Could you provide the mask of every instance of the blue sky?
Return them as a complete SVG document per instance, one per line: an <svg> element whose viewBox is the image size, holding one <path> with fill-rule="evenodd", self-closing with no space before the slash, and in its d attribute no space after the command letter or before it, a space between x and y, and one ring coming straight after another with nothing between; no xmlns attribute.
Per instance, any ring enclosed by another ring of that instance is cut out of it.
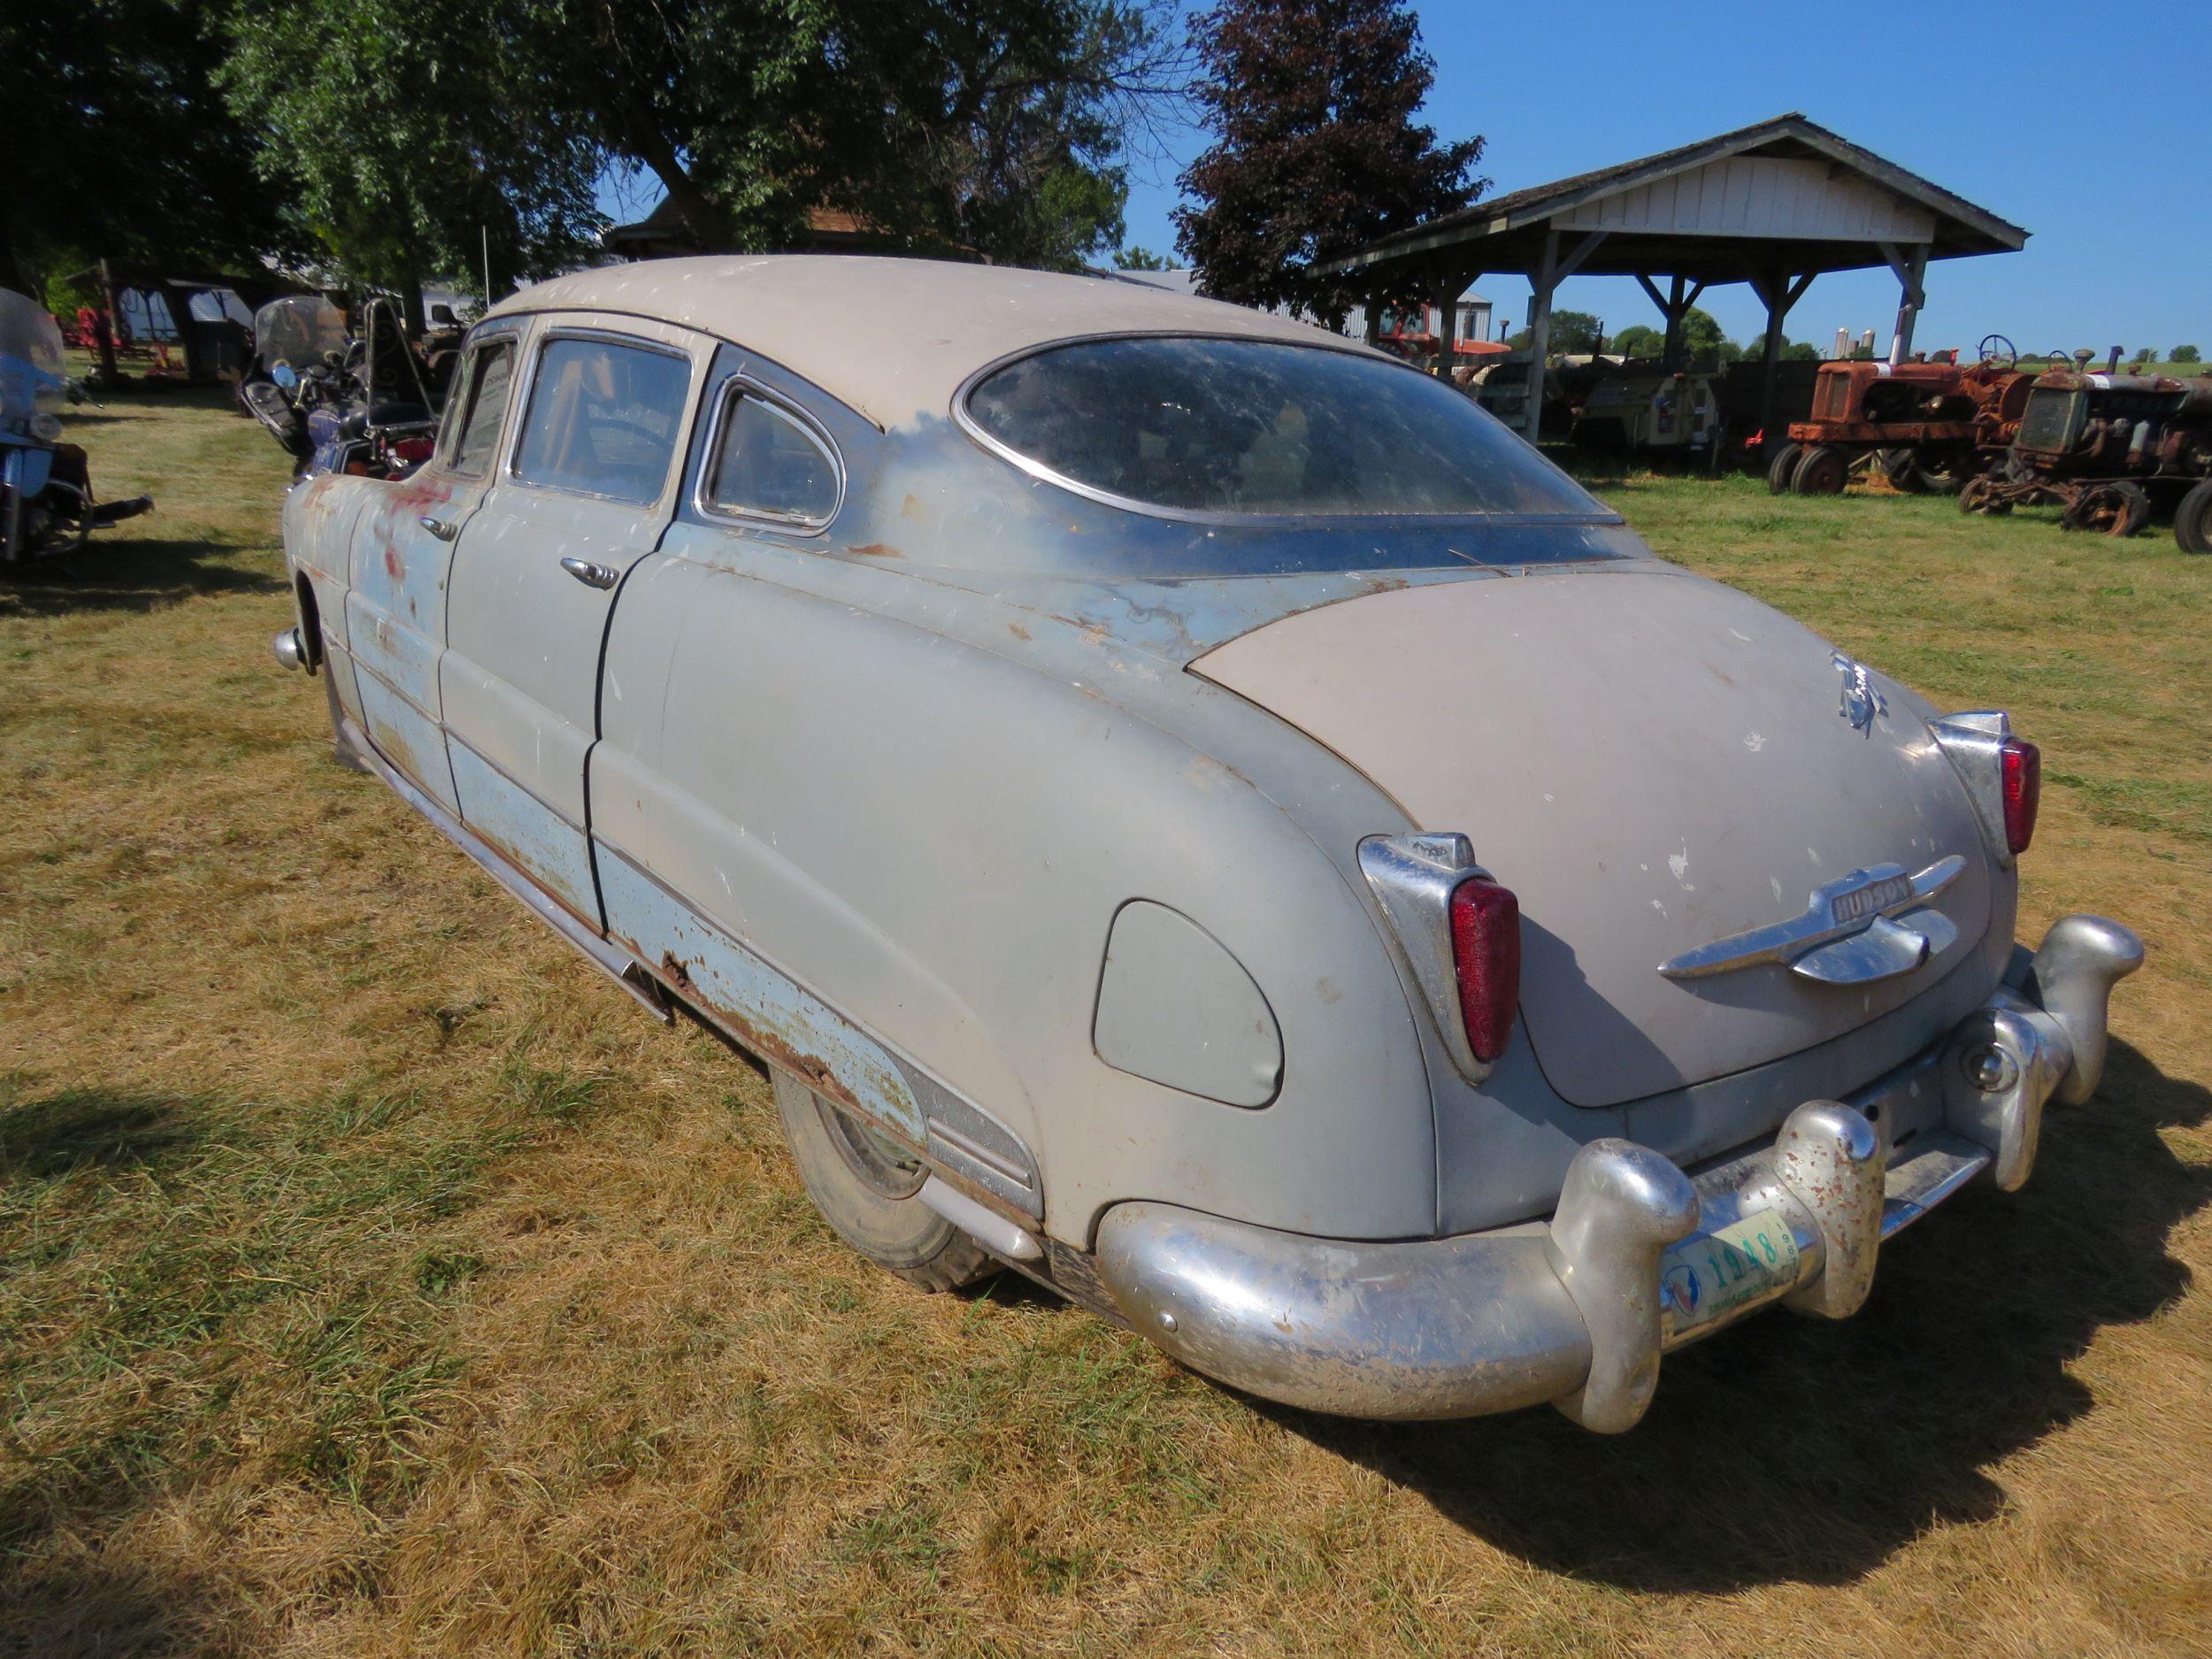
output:
<svg viewBox="0 0 2212 1659"><path fill-rule="evenodd" d="M2212 352L2212 127L2203 98L2212 66L2212 0L2155 5L2102 0L1862 1L1846 5L1787 0L1666 8L1617 0L1578 0L1571 6L1431 4L1416 7L1438 73L1424 116L1444 137L1484 134L1493 195L1647 154L1793 110L2032 231L2024 252L1934 264L1916 346L1973 345L1993 330L2009 335L2023 352L2197 343ZM1821 276L1790 314L1790 337L1825 342L1840 325L1886 338L1897 308L1897 285L1886 272ZM1183 135L1169 165L1133 167L1128 241L1169 253L1176 167L1204 145L1195 133ZM1591 278L1564 283L1555 303L1601 315L1609 331L1659 319L1632 280ZM1701 303L1739 340L1763 327L1763 312L1747 288L1710 289ZM1520 278L1487 277L1479 288L1517 328L1525 317L1529 288Z"/></svg>

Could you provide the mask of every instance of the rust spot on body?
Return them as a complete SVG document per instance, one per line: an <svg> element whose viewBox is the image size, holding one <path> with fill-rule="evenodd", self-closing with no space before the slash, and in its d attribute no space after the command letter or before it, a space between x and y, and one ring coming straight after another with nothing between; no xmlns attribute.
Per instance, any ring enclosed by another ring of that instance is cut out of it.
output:
<svg viewBox="0 0 2212 1659"><path fill-rule="evenodd" d="M1009 632L1016 637L1025 641L1031 640L1032 636L1029 631L1018 622L1009 622L1007 626Z"/></svg>
<svg viewBox="0 0 2212 1659"><path fill-rule="evenodd" d="M930 512L926 504L915 494L910 493L903 497L901 507L902 517L912 520L926 520Z"/></svg>
<svg viewBox="0 0 2212 1659"><path fill-rule="evenodd" d="M899 558L902 557L896 549L884 543L876 542L851 547L848 550L854 555L872 557Z"/></svg>

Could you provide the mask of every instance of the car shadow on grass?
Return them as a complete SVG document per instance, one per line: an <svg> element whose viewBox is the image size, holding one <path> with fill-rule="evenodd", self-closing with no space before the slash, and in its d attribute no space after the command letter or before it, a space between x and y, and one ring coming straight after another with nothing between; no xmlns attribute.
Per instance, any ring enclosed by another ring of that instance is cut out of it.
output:
<svg viewBox="0 0 2212 1659"><path fill-rule="evenodd" d="M210 1623L206 1595L199 1585L183 1575L109 1567L95 1560L60 1566L20 1583L0 1615L0 1652L39 1655L41 1659L92 1659L96 1656L127 1655L134 1659L203 1650Z"/></svg>
<svg viewBox="0 0 2212 1659"><path fill-rule="evenodd" d="M285 582L274 573L226 562L234 550L209 541L95 532L88 544L78 553L0 568L0 615L45 617L94 611L153 611L196 595L278 595L288 590Z"/></svg>
<svg viewBox="0 0 2212 1659"><path fill-rule="evenodd" d="M2191 1276L2165 1249L2170 1231L2212 1199L2212 1171L2179 1161L2160 1133L2212 1118L2212 1092L2162 1074L2140 1052L2116 1041L2100 1094L2088 1107L2054 1112L2031 1184L2010 1197L1978 1187L1884 1247L1872 1299L1858 1317L1835 1325L1775 1311L1668 1358L1650 1415L1625 1437L1593 1436L1548 1409L1460 1423L1370 1425L1262 1406L1295 1432L1422 1495L1454 1524L1539 1566L1625 1589L1716 1593L1784 1581L1837 1585L1860 1578L1924 1530L1994 1518L2006 1494L1985 1470L2093 1409L2093 1392L2068 1369L2106 1326L2144 1321L2185 1293Z"/></svg>

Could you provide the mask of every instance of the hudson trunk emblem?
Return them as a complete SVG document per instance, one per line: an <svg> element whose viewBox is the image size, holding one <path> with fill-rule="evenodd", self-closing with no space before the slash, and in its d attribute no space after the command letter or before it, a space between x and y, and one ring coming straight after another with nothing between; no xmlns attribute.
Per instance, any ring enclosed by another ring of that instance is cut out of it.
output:
<svg viewBox="0 0 2212 1659"><path fill-rule="evenodd" d="M1867 665L1839 652L1834 652L1831 660L1842 676L1839 717L1847 718L1853 728L1870 737L1875 718L1886 714L1886 702L1872 684Z"/></svg>
<svg viewBox="0 0 2212 1659"><path fill-rule="evenodd" d="M1959 933L1949 918L1926 902L1954 882L1965 868L1965 856L1955 853L1911 875L1893 863L1857 870L1812 891L1807 910L1798 917L1709 943L1661 964L1658 972L1678 980L1702 977L1767 963L1785 963L1799 976L1826 983L1863 984L1909 972L1955 941Z"/></svg>

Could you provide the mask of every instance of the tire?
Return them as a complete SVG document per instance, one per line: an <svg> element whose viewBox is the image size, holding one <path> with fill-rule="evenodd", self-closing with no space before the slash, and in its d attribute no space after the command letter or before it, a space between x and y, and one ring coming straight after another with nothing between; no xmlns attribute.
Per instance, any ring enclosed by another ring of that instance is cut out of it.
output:
<svg viewBox="0 0 2212 1659"><path fill-rule="evenodd" d="M1851 460L1843 449L1836 446L1823 444L1808 449L1791 474L1790 491L1800 495L1828 495L1842 494L1849 472Z"/></svg>
<svg viewBox="0 0 2212 1659"><path fill-rule="evenodd" d="M772 1072L774 1092L786 1140L810 1198L832 1229L855 1250L911 1285L931 1292L952 1291L997 1271L998 1263L984 1248L920 1202L918 1194L928 1171L914 1156L832 1103L802 1079L777 1067Z"/></svg>
<svg viewBox="0 0 2212 1659"><path fill-rule="evenodd" d="M1770 493L1778 495L1787 493L1793 474L1804 452L1801 445L1793 442L1786 444L1775 454L1767 472L1767 483Z"/></svg>
<svg viewBox="0 0 2212 1659"><path fill-rule="evenodd" d="M2212 478L2194 485L2182 499L2176 511L2173 522L2175 540L2183 551L2199 555L2212 555Z"/></svg>
<svg viewBox="0 0 2212 1659"><path fill-rule="evenodd" d="M2065 508L2061 522L2063 530L2093 532L2122 538L2136 534L2150 518L2152 507L2149 496L2140 485L2128 480L2085 486L2078 491Z"/></svg>
<svg viewBox="0 0 2212 1659"><path fill-rule="evenodd" d="M1885 478L1893 488L1901 493L1916 495L1931 493L1931 482L1920 465L1916 453L1909 448L1894 448L1879 451L1877 459Z"/></svg>

